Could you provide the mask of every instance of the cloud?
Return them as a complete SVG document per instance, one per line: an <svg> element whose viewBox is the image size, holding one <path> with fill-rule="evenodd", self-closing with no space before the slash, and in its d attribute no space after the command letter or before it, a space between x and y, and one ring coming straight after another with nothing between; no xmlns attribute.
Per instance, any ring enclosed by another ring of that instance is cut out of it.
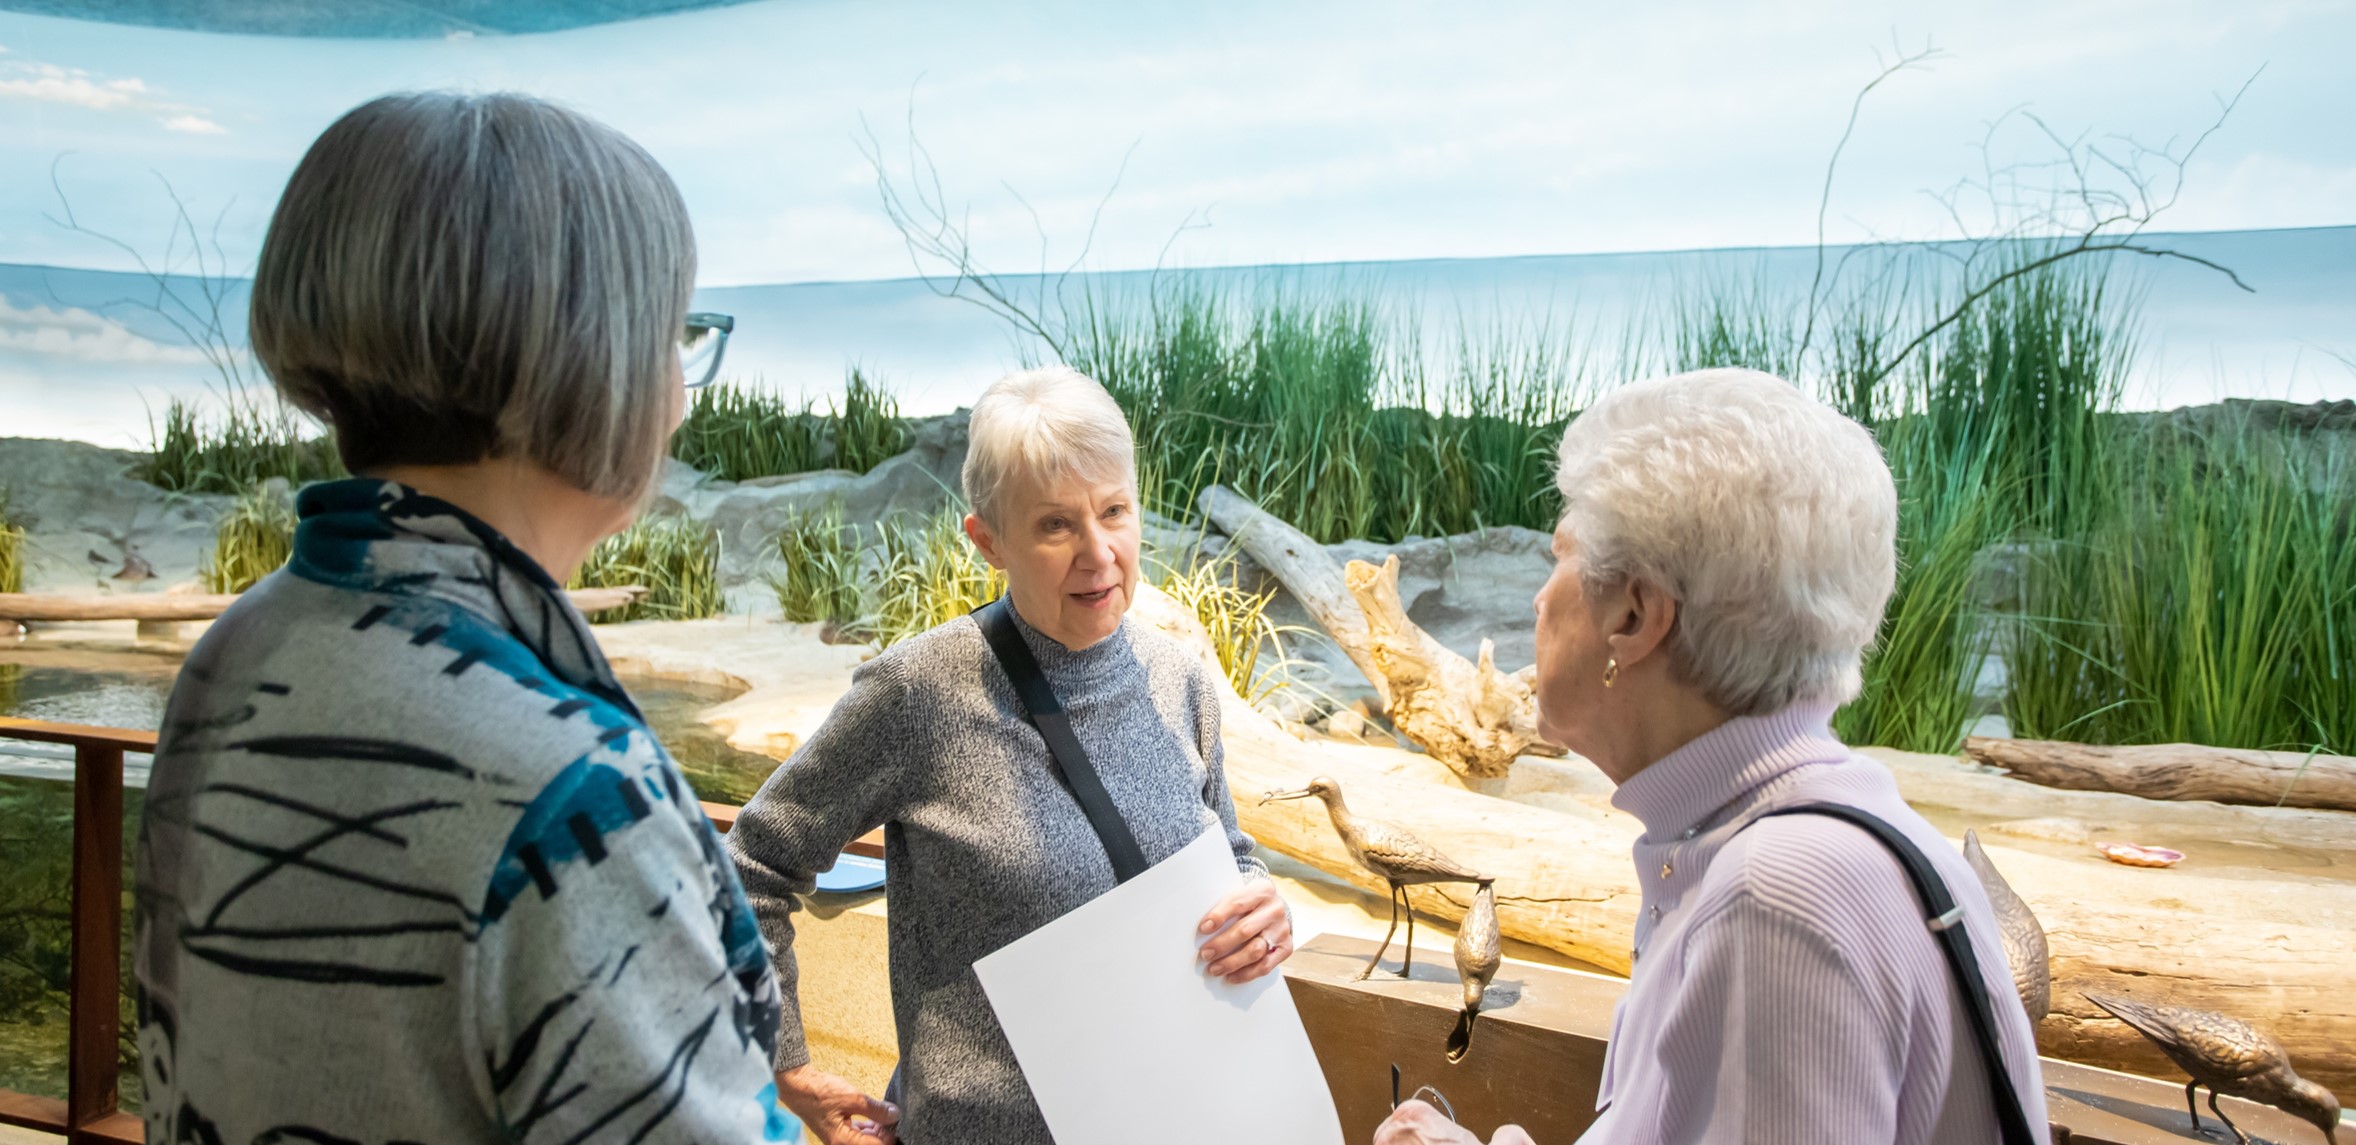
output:
<svg viewBox="0 0 2356 1145"><path fill-rule="evenodd" d="M202 116L193 114L178 114L163 120L163 126L170 131L192 134L225 134L228 130L219 124Z"/></svg>
<svg viewBox="0 0 2356 1145"><path fill-rule="evenodd" d="M207 357L195 347L168 345L135 333L121 323L88 310L69 307L17 306L0 296L0 352L94 364L143 366L166 365L210 366Z"/></svg>
<svg viewBox="0 0 2356 1145"><path fill-rule="evenodd" d="M144 81L136 77L104 79L86 70L39 62L11 62L0 65L0 99L10 98L65 105L101 112L118 112L154 116L163 127L174 132L221 135L228 130L204 115L203 109L161 99Z"/></svg>
<svg viewBox="0 0 2356 1145"><path fill-rule="evenodd" d="M69 69L47 64L13 64L10 78L0 78L0 95L83 107L98 110L118 110L136 105L147 95L144 81L134 78L100 82L81 69Z"/></svg>

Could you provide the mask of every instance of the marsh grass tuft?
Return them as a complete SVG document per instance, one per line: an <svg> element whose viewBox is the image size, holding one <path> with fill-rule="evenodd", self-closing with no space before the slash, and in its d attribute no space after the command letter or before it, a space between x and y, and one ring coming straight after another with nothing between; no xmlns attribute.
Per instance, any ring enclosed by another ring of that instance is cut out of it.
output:
<svg viewBox="0 0 2356 1145"><path fill-rule="evenodd" d="M1585 379L1559 339L1542 328L1460 331L1453 356L1427 361L1410 319L1358 298L1309 296L1273 289L1246 300L1189 286L1164 292L1141 304L1091 297L1070 317L1069 363L1103 383L1127 413L1138 441L1141 471L1155 476L1145 500L1186 513L1208 484L1226 483L1323 543L1358 537L1387 543L1412 535L1443 535L1507 523L1550 528L1554 511L1547 459Z"/></svg>
<svg viewBox="0 0 2356 1145"><path fill-rule="evenodd" d="M311 430L308 420L278 399L273 390L228 390L216 415L204 417L197 408L175 397L167 405L161 427L151 426L151 451L134 469L132 475L168 491L238 495L271 478L282 478L294 485L346 476L331 439Z"/></svg>
<svg viewBox="0 0 2356 1145"><path fill-rule="evenodd" d="M574 576L570 588L643 586L649 591L642 598L626 607L601 611L591 618L598 622L700 619L720 614L726 606L719 575L720 539L712 529L692 521L665 517L647 517L598 545Z"/></svg>
<svg viewBox="0 0 2356 1145"><path fill-rule="evenodd" d="M1245 702L1257 705L1291 684L1291 658L1283 651L1286 636L1307 634L1296 628L1278 625L1268 614L1275 590L1254 592L1237 587L1233 557L1184 564L1161 566L1154 578L1155 586L1192 611L1209 634L1221 671Z"/></svg>
<svg viewBox="0 0 2356 1145"><path fill-rule="evenodd" d="M0 593L17 593L23 591L25 568L26 527L10 512L9 493L5 486L0 486Z"/></svg>
<svg viewBox="0 0 2356 1145"><path fill-rule="evenodd" d="M837 467L863 474L904 450L906 435L896 399L888 390L870 381L859 368L850 370L840 402L832 406L829 423L832 462Z"/></svg>
<svg viewBox="0 0 2356 1145"><path fill-rule="evenodd" d="M806 404L795 410L780 398L730 381L696 390L687 414L672 440L672 456L718 479L733 481L810 471L823 467L820 420Z"/></svg>
<svg viewBox="0 0 2356 1145"><path fill-rule="evenodd" d="M953 502L927 518L889 518L879 527L880 545L863 614L850 631L884 648L972 611L1005 592L1005 575L989 565L963 532L964 507Z"/></svg>
<svg viewBox="0 0 2356 1145"><path fill-rule="evenodd" d="M221 594L242 593L287 563L292 553L298 517L284 488L271 483L244 491L216 527L213 551L199 564L198 579L207 592Z"/></svg>
<svg viewBox="0 0 2356 1145"><path fill-rule="evenodd" d="M847 377L843 391L822 414L807 400L795 406L779 395L730 381L697 390L672 443L673 457L722 480L741 481L838 467L862 474L905 449L906 431L895 396L854 368Z"/></svg>
<svg viewBox="0 0 2356 1145"><path fill-rule="evenodd" d="M864 612L861 540L858 531L845 523L838 504L816 513L806 513L790 522L777 534L769 583L787 620L797 623L833 622L839 626L854 623Z"/></svg>

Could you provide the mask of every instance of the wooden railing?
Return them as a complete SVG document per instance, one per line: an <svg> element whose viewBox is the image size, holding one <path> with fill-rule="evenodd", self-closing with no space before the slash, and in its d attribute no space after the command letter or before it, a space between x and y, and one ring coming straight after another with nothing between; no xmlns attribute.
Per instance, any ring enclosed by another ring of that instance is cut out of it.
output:
<svg viewBox="0 0 2356 1145"><path fill-rule="evenodd" d="M123 844L123 765L126 751L153 752L155 733L84 725L47 723L0 717L0 738L67 745L74 750L75 768L71 874L68 1093L64 1101L0 1090L0 1123L63 1134L71 1145L87 1142L143 1142L143 1123L117 1108Z"/></svg>
<svg viewBox="0 0 2356 1145"><path fill-rule="evenodd" d="M68 1089L65 1100L0 1090L0 1124L62 1134L71 1145L87 1142L144 1142L142 1120L119 1111L118 1060L120 1030L124 761L126 752L154 752L155 732L0 717L0 739L60 744L73 748L75 761L71 880ZM701 806L721 831L733 826L739 807L706 802ZM881 831L856 839L845 853L882 857Z"/></svg>

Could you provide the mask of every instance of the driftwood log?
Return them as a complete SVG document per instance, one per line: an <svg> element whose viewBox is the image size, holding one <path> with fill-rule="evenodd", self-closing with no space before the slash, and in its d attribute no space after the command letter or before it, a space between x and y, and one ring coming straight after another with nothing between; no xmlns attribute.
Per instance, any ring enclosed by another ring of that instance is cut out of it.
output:
<svg viewBox="0 0 2356 1145"><path fill-rule="evenodd" d="M1409 618L1399 592L1395 556L1380 569L1356 561L1347 570L1309 537L1224 486L1211 486L1200 495L1198 508L1292 594L1375 687L1386 714L1399 734L1446 764L1460 780L1479 783L1505 777L1515 759L1525 754L1562 754L1537 735L1535 703L1526 674L1500 673L1485 640L1477 664L1434 640Z"/></svg>
<svg viewBox="0 0 2356 1145"><path fill-rule="evenodd" d="M111 595L16 594L0 594L0 621L51 622L131 620L146 622L184 622L216 619L239 598L234 594L190 594L154 593ZM647 589L637 586L568 590L568 595L578 610L588 613L624 606L644 595Z"/></svg>
<svg viewBox="0 0 2356 1145"><path fill-rule="evenodd" d="M2048 931L2055 1009L2039 1027L2040 1046L2053 1056L2165 1076L2170 1067L2143 1039L2082 1001L2081 991L2116 991L2129 980L2137 998L2217 1010L2263 1024L2285 1044L2304 1075L2343 1092L2356 1087L2356 990L2349 990L2349 934L2356 933L2356 880L2288 874L2253 882L2247 869L2208 874L2192 866L2157 872L2109 864L2082 847L2013 842L1998 825L1981 831L1996 862ZM1226 769L1243 827L1263 844L1376 894L1386 889L1352 861L1320 809L1300 801L1258 804L1267 791L1299 789L1318 773L1336 777L1359 812L1402 824L1468 866L1496 874L1496 905L1502 933L1624 975L1640 900L1630 856L1637 822L1583 797L1561 797L1542 807L1450 787L1433 779L1447 773L1422 757L1382 749L1303 742L1223 688ZM2154 806L2173 824L2177 811L2112 794L2044 791L2023 803L2024 785L1947 760L1892 767L1911 799L1919 785L1944 809L1998 807L2044 815L2100 822ZM1142 590L1135 615L1210 654L1209 639L1189 612L1157 593ZM1451 920L1463 917L1472 888L1438 886L1411 891L1416 907ZM2284 824L2290 838L2318 838L2311 810L2233 809L2229 814ZM1539 773L1583 765L1531 760Z"/></svg>
<svg viewBox="0 0 2356 1145"><path fill-rule="evenodd" d="M1342 566L1311 538L1224 485L1213 485L1203 490L1196 503L1204 515L1285 587L1369 680L1386 710L1390 701L1389 683L1368 649L1366 617L1348 587Z"/></svg>
<svg viewBox="0 0 2356 1145"><path fill-rule="evenodd" d="M2356 811L2356 758L2292 752L2229 749L2187 744L2109 747L2062 742L1971 737L1965 741L1965 753L1975 761L2007 769L2015 777L2052 788L2118 792L2147 798Z"/></svg>
<svg viewBox="0 0 2356 1145"><path fill-rule="evenodd" d="M1399 559L1393 554L1379 567L1352 560L1345 569L1345 582L1364 615L1366 654L1389 685L1388 717L1399 732L1465 780L1491 780L1505 777L1516 759L1540 746L1534 695L1527 681L1495 668L1492 642L1484 637L1476 664L1447 648L1408 619L1398 586Z"/></svg>

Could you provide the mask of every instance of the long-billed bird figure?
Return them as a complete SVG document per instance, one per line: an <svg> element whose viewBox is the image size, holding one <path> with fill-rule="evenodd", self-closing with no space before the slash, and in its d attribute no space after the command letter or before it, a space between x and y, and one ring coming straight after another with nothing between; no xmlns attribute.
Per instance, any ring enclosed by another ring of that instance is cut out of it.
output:
<svg viewBox="0 0 2356 1145"><path fill-rule="evenodd" d="M2298 1077L2280 1043L2248 1023L2211 1011L2140 1003L2124 998L2088 993L2084 998L2138 1031L2192 1077L2185 1092L2195 1134L2201 1131L2194 1100L2197 1087L2208 1086L2210 1108L2243 1145L2250 1139L2226 1117L2217 1101L2220 1093L2272 1105L2319 1126L2330 1145L2335 1145L2340 1106L2335 1096L2321 1086Z"/></svg>
<svg viewBox="0 0 2356 1145"><path fill-rule="evenodd" d="M1409 832L1394 825L1355 817L1348 809L1337 781L1320 775L1299 791L1267 793L1261 803L1316 796L1324 803L1330 819L1346 848L1360 865L1390 884L1392 917L1384 942L1357 980L1370 977L1399 927L1400 914L1406 913L1406 943L1400 977L1408 978L1412 960L1413 922L1411 905L1406 901L1407 886L1445 882L1488 883L1489 877L1465 868Z"/></svg>
<svg viewBox="0 0 2356 1145"><path fill-rule="evenodd" d="M1486 990L1501 965L1501 939L1492 882L1485 880L1479 883L1473 901L1462 921L1454 947L1454 954L1463 989L1464 1007L1457 1024L1448 1041L1446 1056L1450 1063L1460 1062L1469 1052L1473 1025L1484 999Z"/></svg>
<svg viewBox="0 0 2356 1145"><path fill-rule="evenodd" d="M2048 941L2040 921L1989 860L1972 830L1966 829L1963 854L1988 896L1998 922L2000 940L2018 993L2032 1025L2043 1020L2050 1011L2050 957Z"/></svg>

